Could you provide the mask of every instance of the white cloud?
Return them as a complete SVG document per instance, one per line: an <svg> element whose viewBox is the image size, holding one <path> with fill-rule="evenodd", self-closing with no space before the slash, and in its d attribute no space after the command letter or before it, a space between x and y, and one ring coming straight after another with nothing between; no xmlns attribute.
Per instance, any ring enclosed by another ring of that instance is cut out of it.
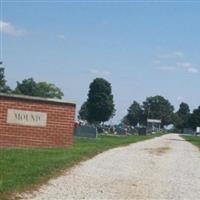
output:
<svg viewBox="0 0 200 200"><path fill-rule="evenodd" d="M92 74L98 74L100 72L96 69L91 69L88 71Z"/></svg>
<svg viewBox="0 0 200 200"><path fill-rule="evenodd" d="M109 71L102 71L102 74L105 75L111 75L111 72Z"/></svg>
<svg viewBox="0 0 200 200"><path fill-rule="evenodd" d="M153 60L153 64L157 64L155 65L161 64L161 61L159 60Z"/></svg>
<svg viewBox="0 0 200 200"><path fill-rule="evenodd" d="M194 67L191 67L186 70L190 73L196 74L200 72L199 71L198 69Z"/></svg>
<svg viewBox="0 0 200 200"><path fill-rule="evenodd" d="M178 67L189 68L192 66L193 66L193 64L189 62L179 62L176 64Z"/></svg>
<svg viewBox="0 0 200 200"><path fill-rule="evenodd" d="M173 51L173 52L165 54L159 55L159 58L166 59L181 58L185 57L184 56L184 53L180 51Z"/></svg>
<svg viewBox="0 0 200 200"><path fill-rule="evenodd" d="M57 38L62 40L66 40L66 36L63 34L57 34L56 36Z"/></svg>
<svg viewBox="0 0 200 200"><path fill-rule="evenodd" d="M163 54L157 57L160 58L153 61L154 64L157 64L157 69L165 71L174 71L172 70L180 71L184 71L188 73L196 74L199 73L199 69L198 65L195 64L190 62L183 62L181 58L185 57L184 56L184 53L180 51L174 51L172 52L167 54Z"/></svg>
<svg viewBox="0 0 200 200"><path fill-rule="evenodd" d="M187 70L187 72L195 74L200 72L199 71L198 66L192 63L188 62L183 62L181 63L177 63L177 67L179 67L183 68Z"/></svg>
<svg viewBox="0 0 200 200"><path fill-rule="evenodd" d="M92 75L93 74L101 76L107 76L111 74L111 72L106 70L90 69L89 71Z"/></svg>
<svg viewBox="0 0 200 200"><path fill-rule="evenodd" d="M182 96L178 96L177 99L178 102L184 102L185 98Z"/></svg>
<svg viewBox="0 0 200 200"><path fill-rule="evenodd" d="M172 71L176 70L176 67L172 66L161 66L159 67L156 68L163 71Z"/></svg>
<svg viewBox="0 0 200 200"><path fill-rule="evenodd" d="M27 34L28 33L25 29L17 28L11 23L10 22L0 21L0 32L2 32L9 35L14 36L23 36Z"/></svg>
<svg viewBox="0 0 200 200"><path fill-rule="evenodd" d="M175 57L179 57L180 58L184 57L184 53L180 51L176 51L171 54Z"/></svg>
<svg viewBox="0 0 200 200"><path fill-rule="evenodd" d="M197 65L190 62L178 62L173 65L169 65L161 66L159 63L157 68L156 66L157 69L164 71L173 71L175 70L180 71L184 71L190 73L195 74L199 73L199 69Z"/></svg>
<svg viewBox="0 0 200 200"><path fill-rule="evenodd" d="M104 25L109 25L109 21L107 20L105 20L101 23Z"/></svg>

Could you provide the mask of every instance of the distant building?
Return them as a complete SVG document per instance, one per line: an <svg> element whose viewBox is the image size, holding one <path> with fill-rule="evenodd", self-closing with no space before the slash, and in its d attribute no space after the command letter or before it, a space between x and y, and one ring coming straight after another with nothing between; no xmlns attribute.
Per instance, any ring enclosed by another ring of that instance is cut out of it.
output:
<svg viewBox="0 0 200 200"><path fill-rule="evenodd" d="M155 119L147 119L147 133L159 132L161 129L161 120Z"/></svg>

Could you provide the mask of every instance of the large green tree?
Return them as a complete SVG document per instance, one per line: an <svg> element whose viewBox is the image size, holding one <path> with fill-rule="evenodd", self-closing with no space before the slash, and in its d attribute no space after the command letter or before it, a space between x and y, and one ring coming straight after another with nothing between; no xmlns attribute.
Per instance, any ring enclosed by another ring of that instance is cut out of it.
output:
<svg viewBox="0 0 200 200"><path fill-rule="evenodd" d="M97 78L93 80L93 81L90 85L87 102L87 106L88 114L87 120L91 123L99 123L107 121L114 115L115 110L114 105L112 92L111 85L109 82L102 78Z"/></svg>
<svg viewBox="0 0 200 200"><path fill-rule="evenodd" d="M183 102L180 105L179 109L175 114L174 120L174 124L175 128L181 130L182 132L184 128L188 128L189 126L190 110L189 105Z"/></svg>
<svg viewBox="0 0 200 200"><path fill-rule="evenodd" d="M200 127L200 106L196 109L194 109L192 114L191 115L190 120L189 118L189 123L190 127L193 127L191 128L196 129L196 127Z"/></svg>
<svg viewBox="0 0 200 200"><path fill-rule="evenodd" d="M53 84L45 82L35 82L33 78L28 78L30 79L25 79L21 82L17 82L17 85L13 93L17 94L21 94L25 95L41 97L48 98L54 98L61 99L64 95L62 91L57 87Z"/></svg>
<svg viewBox="0 0 200 200"><path fill-rule="evenodd" d="M21 82L18 82L17 80L17 85L14 91L13 92L13 93L18 94L20 94L32 96L37 96L36 93L37 93L36 89L37 91L36 87L37 83L35 82L33 78L27 78L29 79L25 79Z"/></svg>
<svg viewBox="0 0 200 200"><path fill-rule="evenodd" d="M139 123L141 122L143 111L139 103L135 101L134 101L130 107L129 107L127 115L124 117L123 122L128 125L135 126Z"/></svg>
<svg viewBox="0 0 200 200"><path fill-rule="evenodd" d="M2 67L0 67L0 92L5 93L11 92L11 91L10 87L6 85L5 73L5 69Z"/></svg>
<svg viewBox="0 0 200 200"><path fill-rule="evenodd" d="M88 112L87 105L87 101L85 101L82 105L79 111L78 118L79 119L83 120L87 120L88 118Z"/></svg>
<svg viewBox="0 0 200 200"><path fill-rule="evenodd" d="M64 95L60 88L59 88L55 85L51 83L44 82L40 82L36 84L36 96L38 96L48 98L53 98L62 99L62 98Z"/></svg>
<svg viewBox="0 0 200 200"><path fill-rule="evenodd" d="M149 97L143 102L144 116L144 123L146 122L147 118L156 119L160 119L162 122L162 126L171 124L172 122L172 117L174 108L168 100L161 96L157 95L158 96Z"/></svg>

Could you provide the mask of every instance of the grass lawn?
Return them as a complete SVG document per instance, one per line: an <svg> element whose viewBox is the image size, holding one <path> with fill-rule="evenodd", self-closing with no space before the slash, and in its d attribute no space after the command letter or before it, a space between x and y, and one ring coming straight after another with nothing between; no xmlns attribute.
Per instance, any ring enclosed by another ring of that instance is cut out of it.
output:
<svg viewBox="0 0 200 200"><path fill-rule="evenodd" d="M185 136L180 136L183 137L186 141L190 142L200 148L200 136L189 136L183 135Z"/></svg>
<svg viewBox="0 0 200 200"><path fill-rule="evenodd" d="M18 148L14 149L0 149L0 199L10 199L11 195L16 192L20 192L29 189L33 188L45 182L50 178L59 174L63 170L71 167L81 161L90 158L99 153L104 151L118 146L125 145L159 136L162 134L158 134L147 136L129 136L127 137L123 136L119 137L115 136L100 136L96 139L75 139L74 143L71 147L67 148L59 148L37 149L22 149Z"/></svg>

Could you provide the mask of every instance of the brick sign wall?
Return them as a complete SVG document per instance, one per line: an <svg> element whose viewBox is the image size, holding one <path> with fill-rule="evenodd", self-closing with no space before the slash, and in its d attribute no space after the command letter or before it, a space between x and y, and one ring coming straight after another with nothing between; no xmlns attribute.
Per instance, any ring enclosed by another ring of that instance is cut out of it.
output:
<svg viewBox="0 0 200 200"><path fill-rule="evenodd" d="M10 95L0 94L0 147L65 147L72 144L75 113L75 104L61 101L48 100L46 99L14 95Z"/></svg>

